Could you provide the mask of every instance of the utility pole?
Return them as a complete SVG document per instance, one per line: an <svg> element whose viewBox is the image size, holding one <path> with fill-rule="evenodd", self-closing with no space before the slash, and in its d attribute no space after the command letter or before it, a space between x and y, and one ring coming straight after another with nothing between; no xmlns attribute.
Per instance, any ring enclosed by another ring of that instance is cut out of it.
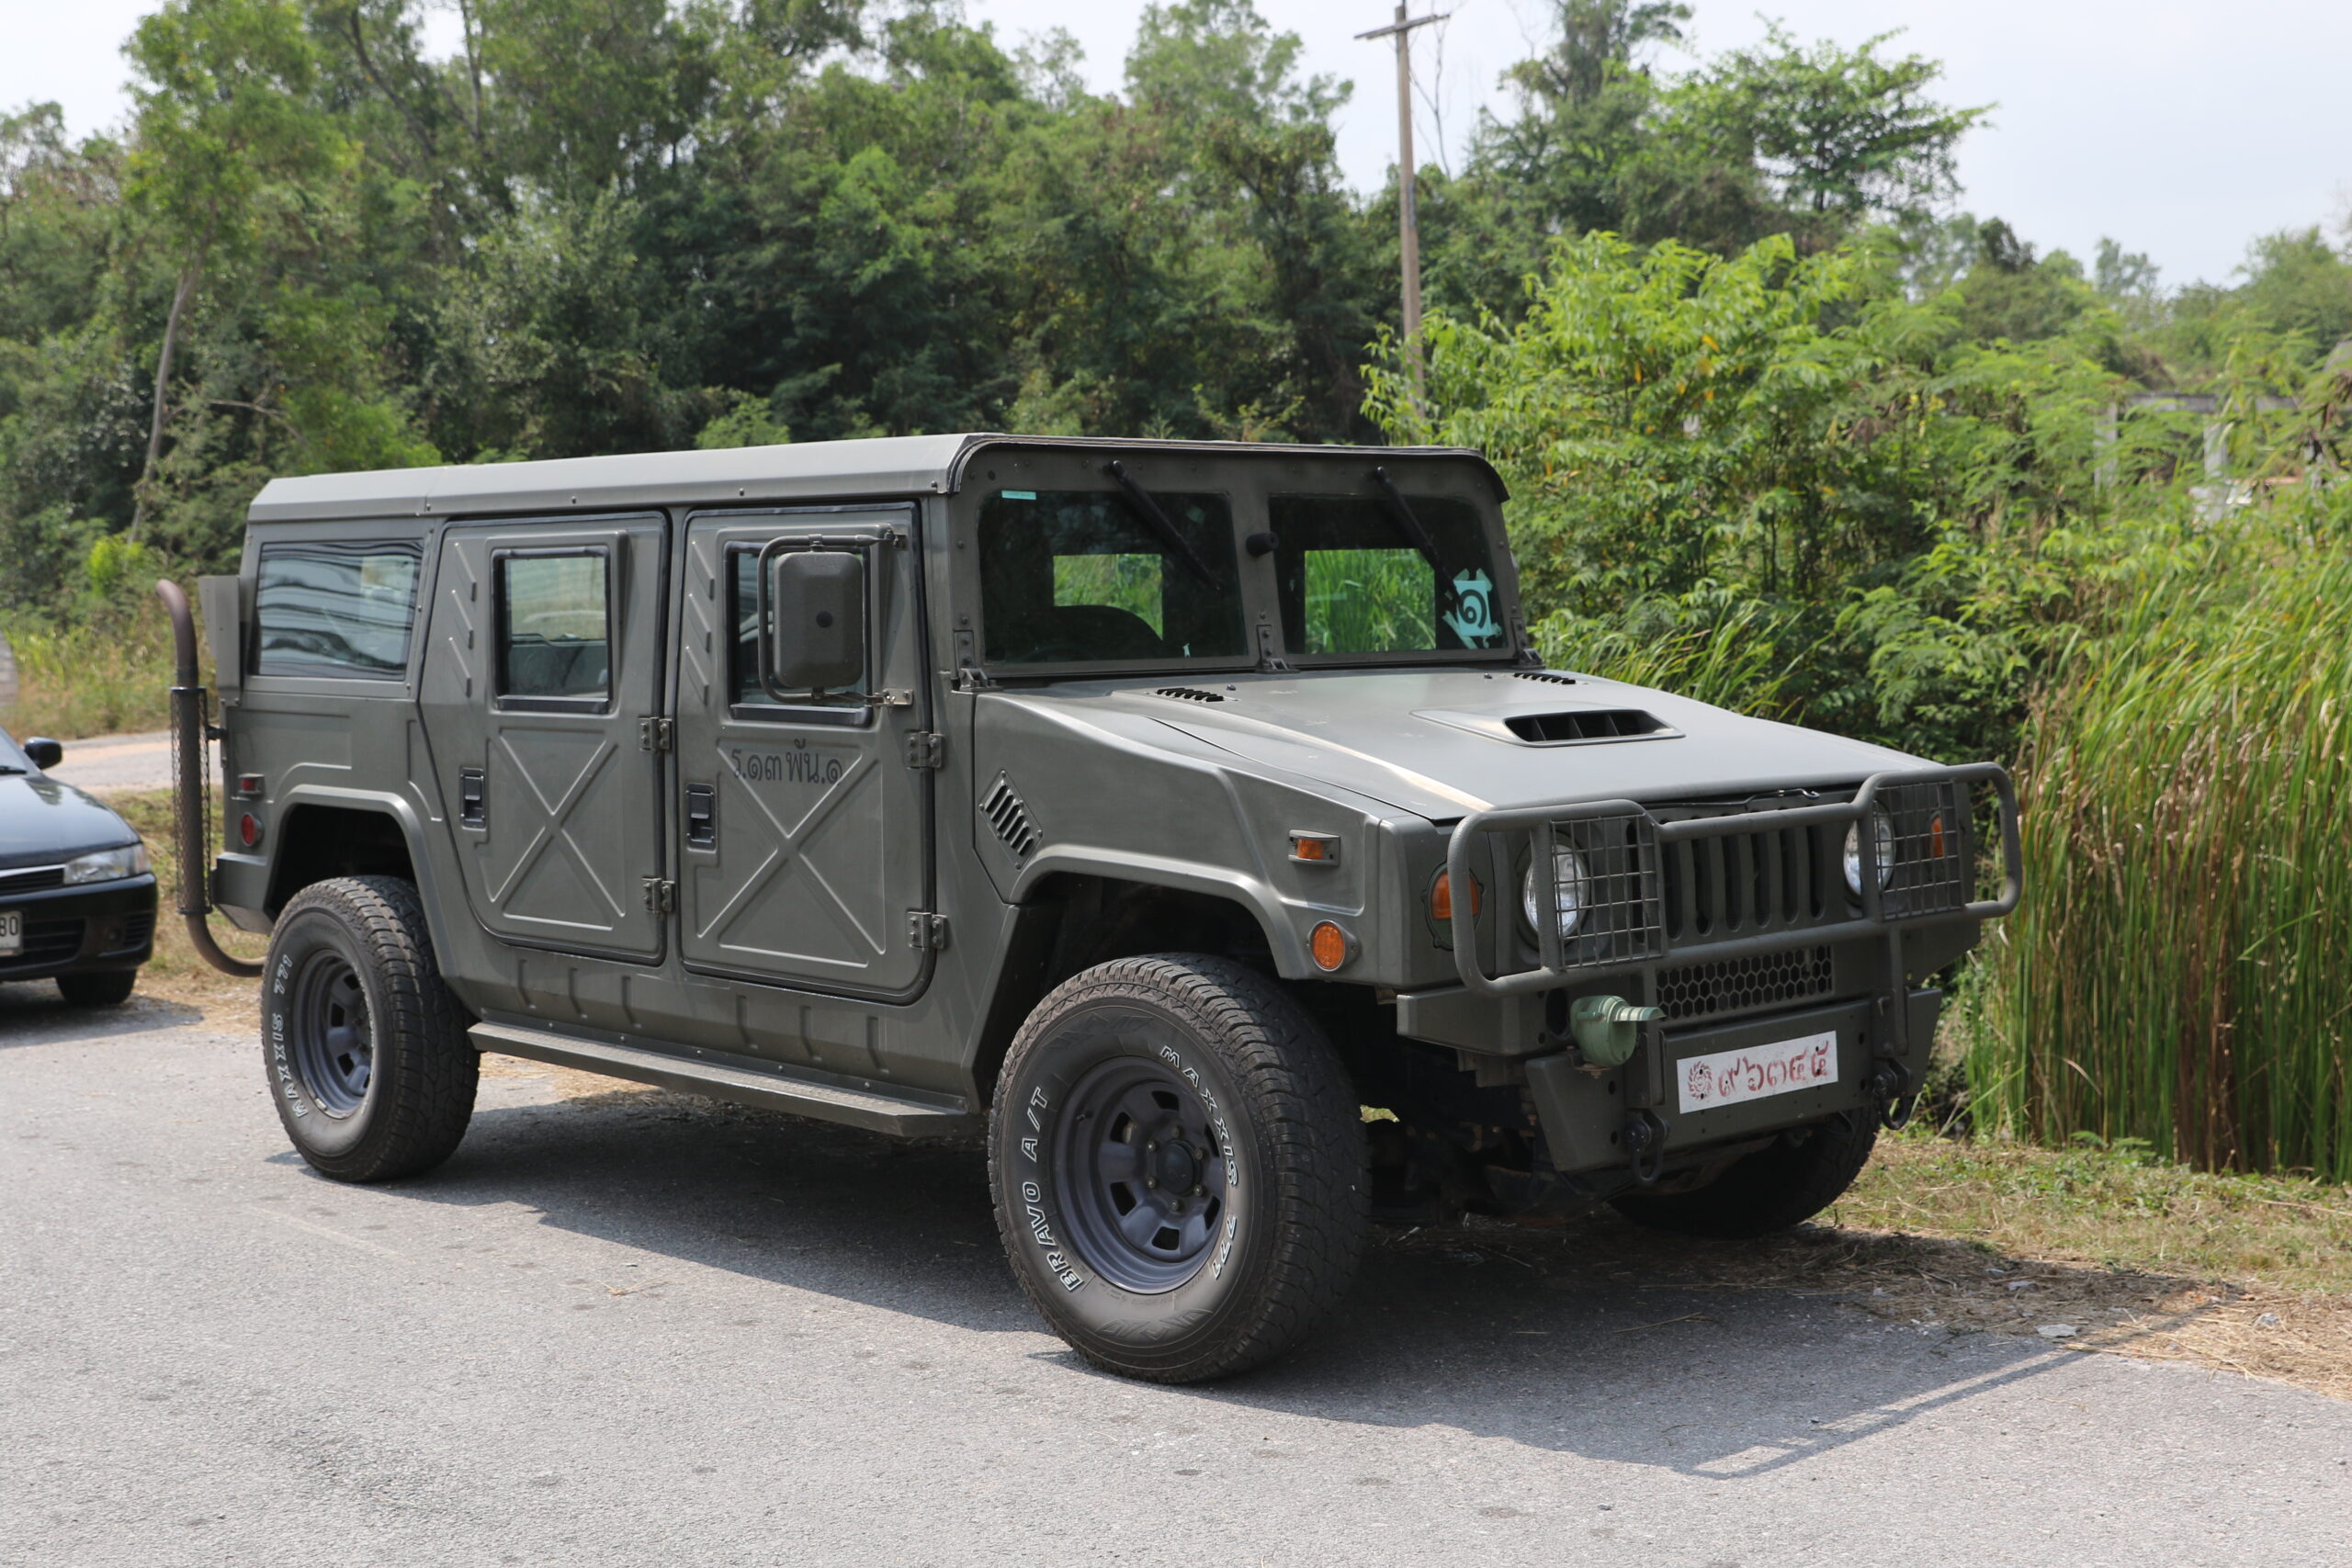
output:
<svg viewBox="0 0 2352 1568"><path fill-rule="evenodd" d="M1399 135L1398 159L1402 322L1409 376L1417 400L1422 389L1420 276L1412 126L1413 120L1409 42L1412 30L1444 18L1445 14L1431 14L1409 19L1405 0L1397 0L1393 25L1355 35L1360 40L1394 37L1396 49Z"/></svg>

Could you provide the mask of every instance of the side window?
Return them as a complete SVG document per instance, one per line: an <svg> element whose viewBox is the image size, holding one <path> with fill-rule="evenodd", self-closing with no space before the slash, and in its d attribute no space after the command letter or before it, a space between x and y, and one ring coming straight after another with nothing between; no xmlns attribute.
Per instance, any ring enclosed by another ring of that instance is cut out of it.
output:
<svg viewBox="0 0 2352 1568"><path fill-rule="evenodd" d="M255 595L254 673L264 675L399 680L405 674L422 548L413 542L267 544L262 548Z"/></svg>
<svg viewBox="0 0 2352 1568"><path fill-rule="evenodd" d="M729 547L727 570L734 615L735 634L729 659L729 692L733 706L776 707L775 700L763 687L760 670L759 553L757 546L745 545ZM843 708L861 713L865 710L865 682L862 682L813 694L806 702L792 705Z"/></svg>
<svg viewBox="0 0 2352 1568"><path fill-rule="evenodd" d="M601 549L519 551L498 555L495 567L499 695L504 705L523 709L601 709L608 704L611 689L608 554Z"/></svg>

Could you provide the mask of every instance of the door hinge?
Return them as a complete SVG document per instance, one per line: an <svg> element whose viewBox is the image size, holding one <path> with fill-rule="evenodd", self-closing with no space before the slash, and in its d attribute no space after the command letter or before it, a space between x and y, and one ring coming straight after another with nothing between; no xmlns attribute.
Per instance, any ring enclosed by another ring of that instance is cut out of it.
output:
<svg viewBox="0 0 2352 1568"><path fill-rule="evenodd" d="M916 950L934 952L943 950L949 945L949 925L946 917L926 911L909 911L908 919L910 945Z"/></svg>
<svg viewBox="0 0 2352 1568"><path fill-rule="evenodd" d="M944 760L944 735L939 732L919 731L906 735L906 761L910 768L921 770L935 770L943 767Z"/></svg>
<svg viewBox="0 0 2352 1568"><path fill-rule="evenodd" d="M645 905L648 910L658 915L667 915L674 912L676 908L676 883L673 880L648 876L642 880Z"/></svg>
<svg viewBox="0 0 2352 1568"><path fill-rule="evenodd" d="M643 716L639 718L640 749L651 752L669 752L674 749L674 720L669 717Z"/></svg>

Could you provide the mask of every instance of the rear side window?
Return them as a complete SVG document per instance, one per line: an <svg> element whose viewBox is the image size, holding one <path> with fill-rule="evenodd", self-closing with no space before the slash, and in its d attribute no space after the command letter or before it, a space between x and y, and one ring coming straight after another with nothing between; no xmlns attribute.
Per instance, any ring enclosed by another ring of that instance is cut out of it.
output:
<svg viewBox="0 0 2352 1568"><path fill-rule="evenodd" d="M520 552L499 555L495 570L498 623L499 693L512 706L601 707L609 699L611 676L606 553L597 550Z"/></svg>
<svg viewBox="0 0 2352 1568"><path fill-rule="evenodd" d="M413 542L267 544L262 548L255 598L254 671L259 674L397 680L405 675L422 549Z"/></svg>

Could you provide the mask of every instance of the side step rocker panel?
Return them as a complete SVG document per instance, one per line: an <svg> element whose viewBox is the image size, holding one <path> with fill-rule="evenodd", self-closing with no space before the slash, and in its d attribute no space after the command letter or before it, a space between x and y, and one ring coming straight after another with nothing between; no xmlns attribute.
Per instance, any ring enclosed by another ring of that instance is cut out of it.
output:
<svg viewBox="0 0 2352 1568"><path fill-rule="evenodd" d="M897 1136L969 1136L982 1132L985 1119L957 1099L901 1089L888 1091L825 1082L752 1059L703 1051L691 1057L639 1046L589 1040L537 1028L487 1021L473 1024L468 1036L478 1050L513 1055L600 1075L842 1123Z"/></svg>

